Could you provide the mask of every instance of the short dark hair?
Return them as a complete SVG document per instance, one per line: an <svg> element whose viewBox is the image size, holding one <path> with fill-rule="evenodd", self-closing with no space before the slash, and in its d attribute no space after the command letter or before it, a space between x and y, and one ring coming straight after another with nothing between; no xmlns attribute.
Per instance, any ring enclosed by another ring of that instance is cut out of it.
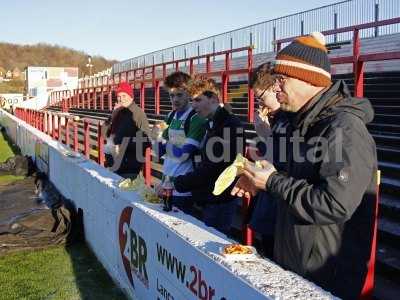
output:
<svg viewBox="0 0 400 300"><path fill-rule="evenodd" d="M164 85L169 89L176 88L187 90L187 85L191 78L191 76L186 73L179 71L175 71L177 72L172 73L166 77L164 81Z"/></svg>
<svg viewBox="0 0 400 300"><path fill-rule="evenodd" d="M251 88L255 88L266 89L273 85L274 81L273 68L271 62L267 62L260 65L255 69L251 72L250 80L249 84Z"/></svg>

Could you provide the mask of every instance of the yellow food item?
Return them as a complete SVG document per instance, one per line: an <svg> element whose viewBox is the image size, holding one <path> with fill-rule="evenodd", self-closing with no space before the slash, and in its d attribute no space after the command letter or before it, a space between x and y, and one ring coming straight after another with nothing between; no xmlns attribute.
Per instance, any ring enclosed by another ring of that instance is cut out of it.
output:
<svg viewBox="0 0 400 300"><path fill-rule="evenodd" d="M163 121L159 123L159 125L161 129L162 130L166 130L164 129L168 128L168 124L164 121Z"/></svg>
<svg viewBox="0 0 400 300"><path fill-rule="evenodd" d="M237 244L230 244L232 245L228 245L223 248L223 253L226 254L251 254L253 253L251 249L248 247L243 245Z"/></svg>
<svg viewBox="0 0 400 300"><path fill-rule="evenodd" d="M138 194L142 197L144 201L152 203L159 203L160 201L157 195L153 189L145 184L145 181L142 172L140 172L137 177L136 179L132 180L128 178L120 182L118 186L123 190L128 191L137 191Z"/></svg>
<svg viewBox="0 0 400 300"><path fill-rule="evenodd" d="M124 190L129 190L132 182L131 179L127 178L128 179L125 179L118 184L118 187Z"/></svg>
<svg viewBox="0 0 400 300"><path fill-rule="evenodd" d="M213 191L213 195L217 196L221 194L232 184L236 177L242 174L245 164L248 160L247 158L243 157L243 155L239 153L236 157L234 162L223 171L219 176L215 183L214 189ZM255 167L258 168L262 168L262 165L260 161L256 161L255 163Z"/></svg>
<svg viewBox="0 0 400 300"><path fill-rule="evenodd" d="M236 176L240 175L243 171L244 166L247 159L244 157L239 153L236 157L235 161L221 173L217 180L216 180L213 192L214 193L212 194L217 196L223 193L232 183L235 180Z"/></svg>
<svg viewBox="0 0 400 300"><path fill-rule="evenodd" d="M219 195L227 189L232 183L235 179L237 175L237 167L233 165L231 165L222 172L215 183L213 194L217 196L218 195Z"/></svg>

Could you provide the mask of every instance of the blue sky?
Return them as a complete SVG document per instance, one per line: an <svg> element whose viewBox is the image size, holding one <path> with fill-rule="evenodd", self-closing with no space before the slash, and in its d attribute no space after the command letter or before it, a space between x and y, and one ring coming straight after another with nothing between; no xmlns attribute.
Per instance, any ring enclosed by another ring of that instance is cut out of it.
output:
<svg viewBox="0 0 400 300"><path fill-rule="evenodd" d="M114 59L122 60L164 48L198 39L256 23L329 4L339 2L334 0L309 0L305 1L291 0L201 0L174 0L158 1L116 0L112 1L96 0L0 0L0 18L1 22L0 41L21 44L34 44L40 42L60 45L87 52L92 55L100 55Z"/></svg>

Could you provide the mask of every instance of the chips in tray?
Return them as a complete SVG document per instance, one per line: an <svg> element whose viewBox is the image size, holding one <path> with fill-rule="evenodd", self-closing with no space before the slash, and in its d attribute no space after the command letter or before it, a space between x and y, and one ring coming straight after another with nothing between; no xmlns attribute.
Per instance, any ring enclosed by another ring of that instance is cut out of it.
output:
<svg viewBox="0 0 400 300"><path fill-rule="evenodd" d="M221 173L217 180L216 180L213 192L214 193L212 194L217 196L221 194L232 184L236 177L243 173L243 170L246 162L248 162L247 158L243 157L242 154L238 153L236 157L235 161ZM261 162L256 160L255 165L257 167L262 168Z"/></svg>
<svg viewBox="0 0 400 300"><path fill-rule="evenodd" d="M136 179L132 180L128 178L120 182L118 186L123 190L128 191L137 191L143 199L144 201L152 203L159 203L160 201L157 195L153 189L145 184L145 181L142 172L140 172Z"/></svg>
<svg viewBox="0 0 400 300"><path fill-rule="evenodd" d="M247 246L239 244L230 244L220 248L220 251L223 256L227 259L236 260L249 260L257 258L257 252L255 248L251 246Z"/></svg>
<svg viewBox="0 0 400 300"><path fill-rule="evenodd" d="M224 247L223 250L224 254L251 254L253 253L251 249L249 247L238 244L232 244Z"/></svg>

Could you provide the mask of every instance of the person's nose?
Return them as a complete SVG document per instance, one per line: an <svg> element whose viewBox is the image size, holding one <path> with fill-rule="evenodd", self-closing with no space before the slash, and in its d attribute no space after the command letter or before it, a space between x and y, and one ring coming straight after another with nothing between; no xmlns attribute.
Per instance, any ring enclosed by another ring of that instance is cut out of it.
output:
<svg viewBox="0 0 400 300"><path fill-rule="evenodd" d="M281 86L279 82L275 82L272 89L274 93L280 92L282 91Z"/></svg>

